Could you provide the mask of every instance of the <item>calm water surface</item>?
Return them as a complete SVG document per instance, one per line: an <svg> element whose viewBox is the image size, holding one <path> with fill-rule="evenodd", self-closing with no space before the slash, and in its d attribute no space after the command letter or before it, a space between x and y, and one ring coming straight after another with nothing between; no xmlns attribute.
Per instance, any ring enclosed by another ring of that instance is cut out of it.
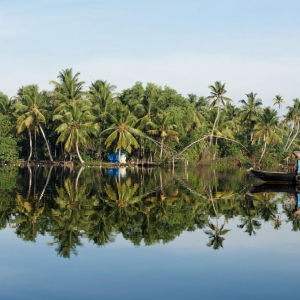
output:
<svg viewBox="0 0 300 300"><path fill-rule="evenodd" d="M298 212L298 196L294 186L263 186L252 188L258 184L248 178L245 170L229 170L217 171L206 169L174 170L98 169L66 169L40 167L36 168L0 168L0 299L86 299L93 297L104 299L201 299L205 297L212 299L228 298L235 299L278 299L296 296L299 277L300 218Z"/></svg>

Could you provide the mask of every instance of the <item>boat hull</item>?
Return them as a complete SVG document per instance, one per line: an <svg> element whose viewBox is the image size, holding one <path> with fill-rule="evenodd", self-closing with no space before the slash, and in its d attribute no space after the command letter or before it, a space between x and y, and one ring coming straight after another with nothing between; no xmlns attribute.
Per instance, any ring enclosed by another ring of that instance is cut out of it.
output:
<svg viewBox="0 0 300 300"><path fill-rule="evenodd" d="M294 182L294 183L298 182L296 179L297 173L295 172L288 173L280 172L269 172L252 169L248 170L249 175L255 178L257 178L265 182L273 183L280 182Z"/></svg>

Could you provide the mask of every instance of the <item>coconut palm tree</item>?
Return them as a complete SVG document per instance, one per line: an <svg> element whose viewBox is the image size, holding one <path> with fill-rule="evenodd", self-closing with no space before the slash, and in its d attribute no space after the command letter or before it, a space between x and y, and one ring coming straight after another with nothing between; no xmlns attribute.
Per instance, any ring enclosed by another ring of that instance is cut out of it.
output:
<svg viewBox="0 0 300 300"><path fill-rule="evenodd" d="M139 118L140 120L140 124L139 128L142 130L146 128L147 124L152 121L154 117L161 109L161 107L163 103L163 96L161 88L151 83L148 83L146 87L145 91L142 97L135 99L134 99L130 102L131 106L134 105L133 114Z"/></svg>
<svg viewBox="0 0 300 300"><path fill-rule="evenodd" d="M210 107L211 109L217 106L217 114L215 119L214 122L211 134L210 144L212 144L213 137L215 128L219 118L221 105L225 108L225 102L228 103L232 101L230 98L223 96L227 92L225 88L225 82L223 85L220 81L216 81L214 85L210 85L209 88L211 91L211 95L205 98L208 100L212 100Z"/></svg>
<svg viewBox="0 0 300 300"><path fill-rule="evenodd" d="M105 135L109 134L105 141L106 147L110 147L112 144L116 144L115 147L116 151L118 151L120 155L122 148L130 153L132 152L132 147L137 148L140 146L135 137L136 136L144 137L144 135L142 131L136 128L138 121L136 117L129 113L129 111L127 107L121 104L116 110L114 115L109 114L109 119L112 124L109 128L106 129L100 133Z"/></svg>
<svg viewBox="0 0 300 300"><path fill-rule="evenodd" d="M86 146L90 143L90 134L96 134L96 131L93 125L94 118L91 114L90 105L87 101L79 100L71 103L66 107L58 113L53 116L53 121L58 121L60 125L56 128L55 132L60 135L59 136L56 143L60 142L64 143L64 150L68 153L73 149L75 150L79 159L82 165L84 161L81 156L79 150L79 145Z"/></svg>
<svg viewBox="0 0 300 300"><path fill-rule="evenodd" d="M287 124L291 124L290 133L287 139L287 140L286 144L284 148L284 152L288 151L288 150L291 146L293 143L299 132L300 124L300 102L299 98L293 99L294 104L292 105L294 106L288 106L287 108L288 112L285 116L284 123Z"/></svg>
<svg viewBox="0 0 300 300"><path fill-rule="evenodd" d="M238 101L243 104L240 109L240 116L241 124L245 126L247 129L248 135L250 132L250 140L252 140L253 130L256 120L258 113L261 111L262 101L260 98L256 98L257 94L252 92L248 94L246 94L247 98L247 100L242 100Z"/></svg>
<svg viewBox="0 0 300 300"><path fill-rule="evenodd" d="M95 117L94 124L95 128L98 130L99 134L98 138L96 142L99 148L100 155L101 157L103 139L100 134L105 129L109 126L108 120L108 116L112 113L114 109L120 102L116 93L115 92L116 86L106 82L102 80L95 80L90 87L89 93L89 97L92 103L91 112Z"/></svg>
<svg viewBox="0 0 300 300"><path fill-rule="evenodd" d="M167 138L177 141L175 142L179 142L178 134L179 134L176 130L175 132L176 126L173 122L172 118L170 114L164 113L160 113L154 121L155 122L151 122L147 123L154 129L147 130L147 132L153 135L161 137L160 138L160 159L162 156L164 147L164 143Z"/></svg>
<svg viewBox="0 0 300 300"><path fill-rule="evenodd" d="M188 98L187 98L192 107L193 116L192 123L188 124L185 130L188 131L194 130L196 127L200 127L204 124L206 123L205 116L204 118L204 113L208 111L208 101L203 97L197 97L197 95L193 94L188 94Z"/></svg>
<svg viewBox="0 0 300 300"><path fill-rule="evenodd" d="M277 115L277 111L269 107L265 107L262 112L258 114L257 118L257 122L254 128L255 133L254 134L254 138L252 142L253 144L262 140L263 142L263 148L261 156L259 160L259 164L260 163L265 153L267 145L271 144L275 145L277 142L282 143L282 139L280 135L280 134L282 130L278 127L279 121L279 119Z"/></svg>
<svg viewBox="0 0 300 300"><path fill-rule="evenodd" d="M283 99L281 95L276 95L274 99L273 98L274 105L278 105L279 110L280 109L283 103L284 104L286 103Z"/></svg>
<svg viewBox="0 0 300 300"><path fill-rule="evenodd" d="M17 95L15 99L16 101L13 106L14 110L14 113L17 118L17 133L20 133L26 129L27 129L29 137L30 149L30 153L28 159L30 162L32 153L32 143L31 132L34 131L35 143L35 151L34 155L37 159L36 148L36 134L37 130L40 130L47 146L48 151L50 160L52 163L53 159L51 153L50 147L41 124L46 123L45 112L46 112L45 107L47 104L47 94L45 91L39 92L39 89L37 85L28 85L19 89Z"/></svg>
<svg viewBox="0 0 300 300"><path fill-rule="evenodd" d="M70 101L81 100L85 93L83 90L83 87L85 83L84 81L79 81L79 77L80 73L78 71L74 76L72 68L69 69L66 69L61 71L58 76L59 80L59 82L51 80L50 83L54 85L54 92L53 92L56 104L60 106L63 102L64 103L68 104Z"/></svg>

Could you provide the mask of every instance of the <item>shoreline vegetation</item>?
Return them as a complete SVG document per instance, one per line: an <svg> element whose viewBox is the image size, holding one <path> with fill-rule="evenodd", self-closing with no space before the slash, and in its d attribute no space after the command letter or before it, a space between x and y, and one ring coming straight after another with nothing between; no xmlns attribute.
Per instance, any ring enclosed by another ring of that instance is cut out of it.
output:
<svg viewBox="0 0 300 300"><path fill-rule="evenodd" d="M74 73L72 69L66 69L59 72L58 81L50 80L51 90L40 91L38 85L29 85L20 87L14 96L10 97L0 92L0 164L37 164L42 163L56 165L114 166L107 159L109 153L127 152L127 165L151 166L169 164L181 164L187 167L188 163L195 165L215 163L221 160L240 164L250 160L259 164L292 164L292 152L300 148L298 139L300 123L300 99L293 99L293 106L288 106L286 115L279 119L276 108L263 107L263 101L253 92L246 94L245 99L239 100L240 106L235 106L232 99L228 97L224 82L217 81L208 87L208 96L198 96L191 93L185 98L175 90L166 86L162 88L152 83L143 84L139 81L132 87L117 93L116 86L103 80L94 80L87 89L84 81L80 81L80 72ZM276 95L273 100L274 106L280 109L285 102L281 95Z"/></svg>

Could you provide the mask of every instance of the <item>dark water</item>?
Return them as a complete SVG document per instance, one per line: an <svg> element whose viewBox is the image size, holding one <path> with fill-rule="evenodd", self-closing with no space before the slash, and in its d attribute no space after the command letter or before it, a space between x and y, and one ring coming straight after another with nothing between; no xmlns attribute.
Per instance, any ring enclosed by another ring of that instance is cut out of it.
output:
<svg viewBox="0 0 300 300"><path fill-rule="evenodd" d="M110 170L104 169L65 169L40 167L35 169L0 169L0 299L87 299L93 297L97 299L191 299L218 299L222 297L226 299L278 299L297 296L297 285L300 273L298 263L300 240L300 219L297 208L298 197L294 186L260 186L263 192L253 189L253 183L244 170L219 170L199 169L181 170L139 169Z"/></svg>

